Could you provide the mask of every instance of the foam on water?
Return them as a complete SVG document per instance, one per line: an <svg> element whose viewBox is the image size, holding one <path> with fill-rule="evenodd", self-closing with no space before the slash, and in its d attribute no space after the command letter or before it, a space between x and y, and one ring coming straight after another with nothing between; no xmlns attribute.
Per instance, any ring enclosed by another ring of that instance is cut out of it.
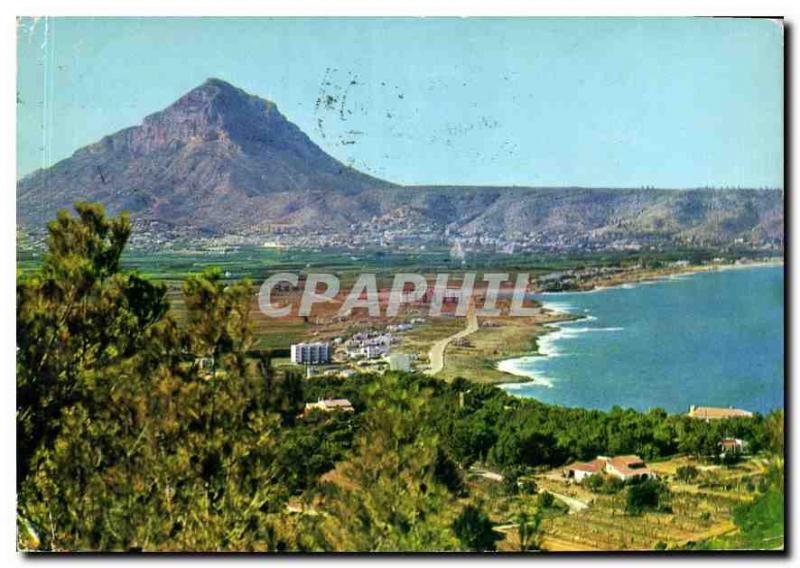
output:
<svg viewBox="0 0 800 568"><path fill-rule="evenodd" d="M523 390L527 386L536 386L553 387L553 379L545 376L538 372L536 368L538 362L545 358L569 356L559 348L557 344L584 333L611 332L624 331L623 327L573 327L574 324L597 321L597 317L587 313L589 310L583 309L584 316L577 320L564 322L558 325L550 324L544 325L550 331L538 337L538 355L527 356L500 361L497 365L497 369L513 375L531 378L531 382L521 383L511 383L501 386L506 390ZM570 304L551 302L546 307L563 313L570 309L574 312L576 308Z"/></svg>
<svg viewBox="0 0 800 568"><path fill-rule="evenodd" d="M528 387L532 386L552 388L553 384L552 379L529 370L532 362L533 364L538 357L534 356L527 356L516 359L512 359L501 361L497 366L498 370L512 375L519 376L531 379L530 381L519 383L509 383L501 386L507 390L522 390Z"/></svg>
<svg viewBox="0 0 800 568"><path fill-rule="evenodd" d="M592 332L608 332L623 331L625 327L569 327L564 329L567 333L567 337L571 334L585 333Z"/></svg>
<svg viewBox="0 0 800 568"><path fill-rule="evenodd" d="M566 302L554 301L546 301L542 300L542 308L551 311L570 314L574 313L576 309L575 306Z"/></svg>
<svg viewBox="0 0 800 568"><path fill-rule="evenodd" d="M566 336L568 332L563 328L550 325L546 326L546 327L554 330L538 337L537 343L540 356L555 357L561 355L555 344L560 339ZM530 356L526 359L532 359Z"/></svg>

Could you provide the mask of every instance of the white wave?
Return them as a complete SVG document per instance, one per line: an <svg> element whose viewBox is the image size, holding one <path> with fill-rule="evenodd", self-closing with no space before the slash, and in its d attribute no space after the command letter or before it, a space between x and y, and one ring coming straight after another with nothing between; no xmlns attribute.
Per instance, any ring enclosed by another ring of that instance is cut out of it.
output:
<svg viewBox="0 0 800 568"><path fill-rule="evenodd" d="M587 294L594 294L606 292L612 290L618 286L605 286L599 285L589 290L581 290L572 293Z"/></svg>
<svg viewBox="0 0 800 568"><path fill-rule="evenodd" d="M506 373L531 379L531 381L523 383L511 383L499 385L506 390L519 390L527 386L538 386L552 388L553 384L552 379L536 373L524 366L533 362L538 358L530 356L512 359L502 361L497 364L497 369Z"/></svg>
<svg viewBox="0 0 800 568"><path fill-rule="evenodd" d="M578 309L574 304L563 302L546 301L542 301L542 308L551 311L572 314Z"/></svg>
<svg viewBox="0 0 800 568"><path fill-rule="evenodd" d="M548 357L556 357L561 355L560 351L556 348L555 343L560 339L566 336L568 332L565 328L563 328L552 326L546 326L554 330L538 337L537 342L539 354Z"/></svg>
<svg viewBox="0 0 800 568"><path fill-rule="evenodd" d="M569 327L564 329L567 331L567 335L592 332L613 332L622 331L625 329L622 327Z"/></svg>
<svg viewBox="0 0 800 568"><path fill-rule="evenodd" d="M551 380L542 376L538 376L534 380L518 383L505 383L498 385L501 388L511 392L523 390L527 387L534 387L553 388L553 384ZM517 376L528 376L520 374Z"/></svg>

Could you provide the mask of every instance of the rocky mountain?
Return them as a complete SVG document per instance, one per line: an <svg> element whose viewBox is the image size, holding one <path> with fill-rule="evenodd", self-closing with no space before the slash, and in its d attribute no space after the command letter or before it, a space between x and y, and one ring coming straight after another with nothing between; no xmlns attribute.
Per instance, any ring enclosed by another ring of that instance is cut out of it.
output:
<svg viewBox="0 0 800 568"><path fill-rule="evenodd" d="M326 218L335 223L340 220L335 210L302 211L301 202L314 200L318 192L333 193L343 199L357 195L366 188L392 185L347 167L325 153L281 114L273 103L248 94L223 81L211 79L180 98L165 110L146 117L141 125L120 131L77 151L71 157L21 180L18 185L18 216L25 223L39 224L53 217L54 212L79 200L101 201L113 212L128 210L137 218L159 220L166 223L195 225L215 231L234 230L273 219L296 219L314 223Z"/></svg>
<svg viewBox="0 0 800 568"><path fill-rule="evenodd" d="M277 223L300 230L347 231L366 223L389 223L398 218L422 231L448 228L456 234L506 236L529 233L609 239L656 235L663 238L723 242L735 239L783 241L783 197L781 191L481 187L407 187L369 176L334 160L280 113L274 103L249 94L219 79L210 79L163 110L145 118L141 125L122 130L75 152L71 157L19 180L17 187L17 212L19 225L30 228L41 227L60 210L79 200L101 201L113 214L127 209L136 220L212 234L262 234Z"/></svg>

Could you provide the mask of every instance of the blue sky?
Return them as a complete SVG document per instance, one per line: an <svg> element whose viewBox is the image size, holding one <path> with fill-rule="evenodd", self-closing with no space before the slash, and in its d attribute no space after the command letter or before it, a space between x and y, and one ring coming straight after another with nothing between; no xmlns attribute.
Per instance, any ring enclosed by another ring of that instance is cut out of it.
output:
<svg viewBox="0 0 800 568"><path fill-rule="evenodd" d="M219 77L271 101L325 150L342 161L379 177L406 184L470 184L693 187L702 186L783 187L783 44L781 26L768 20L728 19L274 19L210 18L130 19L52 18L45 20L21 19L18 28L18 172L20 176L69 156L76 149L124 127L140 123L143 117L164 107L209 77Z"/></svg>

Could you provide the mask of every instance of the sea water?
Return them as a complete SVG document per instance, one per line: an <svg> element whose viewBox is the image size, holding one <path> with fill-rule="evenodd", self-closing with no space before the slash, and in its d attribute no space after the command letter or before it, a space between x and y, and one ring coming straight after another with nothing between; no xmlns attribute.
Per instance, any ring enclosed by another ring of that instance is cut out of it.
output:
<svg viewBox="0 0 800 568"><path fill-rule="evenodd" d="M671 412L685 412L690 405L733 407L764 413L784 406L784 271L782 265L705 272L585 292L544 294L536 297L548 308L580 316L576 321L553 324L551 332L538 339L540 355L502 361L501 369L533 379L529 382L503 386L511 394L566 406L609 409L615 405L643 410L659 406Z"/></svg>

